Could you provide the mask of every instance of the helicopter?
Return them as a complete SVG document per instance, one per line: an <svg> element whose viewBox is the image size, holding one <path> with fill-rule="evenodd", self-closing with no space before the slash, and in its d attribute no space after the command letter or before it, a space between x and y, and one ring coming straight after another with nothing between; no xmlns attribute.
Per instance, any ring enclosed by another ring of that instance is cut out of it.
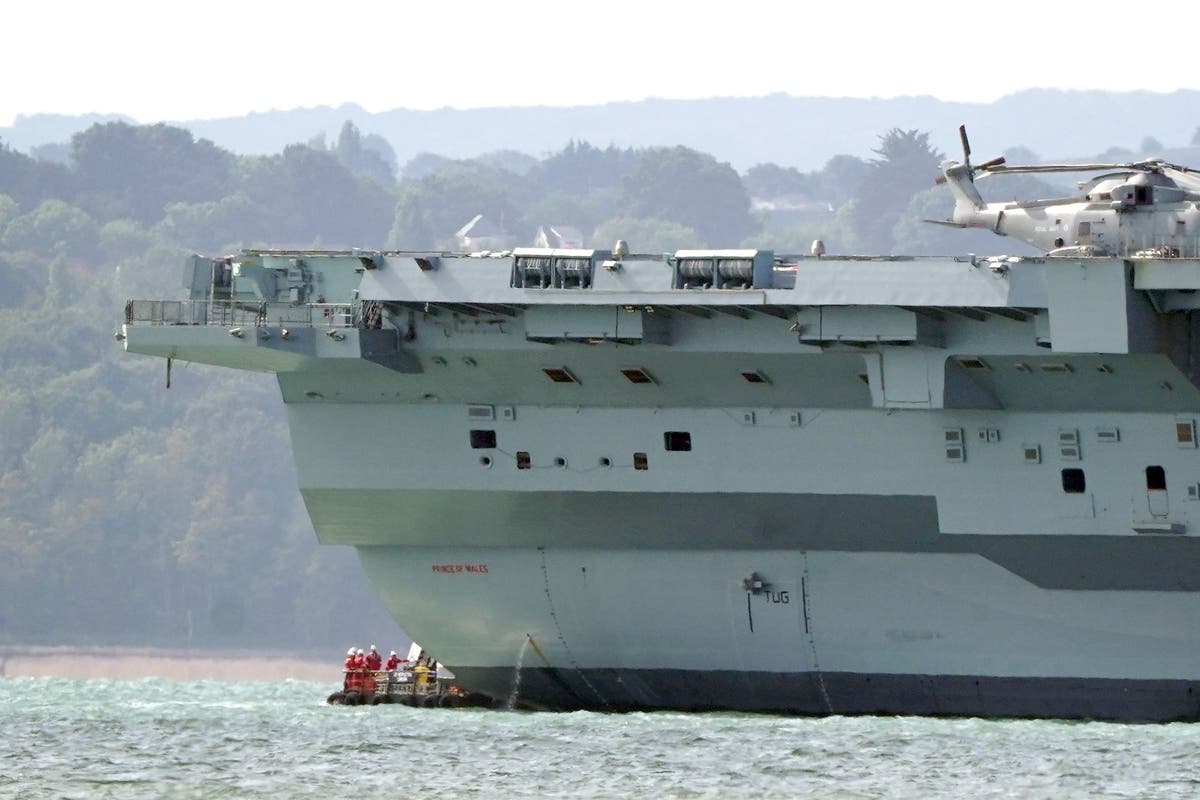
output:
<svg viewBox="0 0 1200 800"><path fill-rule="evenodd" d="M1200 171L1155 158L1125 163L1007 165L1003 156L973 166L970 161L970 147L965 125L959 128L964 161L943 161L937 183L947 183L956 202L950 219L924 221L960 228L985 228L999 235L1010 235L1052 255L1178 257L1200 257ZM1065 172L1099 172L1104 173L1078 183L1081 197L986 203L975 186L977 178L1016 173L1060 173Z"/></svg>

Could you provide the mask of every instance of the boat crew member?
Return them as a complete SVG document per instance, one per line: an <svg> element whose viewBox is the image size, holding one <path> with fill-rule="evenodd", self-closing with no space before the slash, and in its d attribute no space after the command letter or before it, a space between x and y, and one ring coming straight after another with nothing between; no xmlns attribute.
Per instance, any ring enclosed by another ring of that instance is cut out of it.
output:
<svg viewBox="0 0 1200 800"><path fill-rule="evenodd" d="M382 663L382 658L378 652L376 647L373 643L370 647L370 651L365 658L365 665L368 670L373 671L377 671L381 669Z"/></svg>
<svg viewBox="0 0 1200 800"><path fill-rule="evenodd" d="M348 650L344 665L345 676L344 679L343 691L349 688L350 674L355 670L356 656L356 649L352 647Z"/></svg>
<svg viewBox="0 0 1200 800"><path fill-rule="evenodd" d="M393 649L390 653L385 667L387 671L393 671L399 668L401 660Z"/></svg>
<svg viewBox="0 0 1200 800"><path fill-rule="evenodd" d="M415 677L416 685L419 690L426 690L431 682L431 670L420 658L413 670Z"/></svg>
<svg viewBox="0 0 1200 800"><path fill-rule="evenodd" d="M359 647L356 652L354 667L355 670L360 671L365 670L366 666L366 660L364 655L364 651Z"/></svg>

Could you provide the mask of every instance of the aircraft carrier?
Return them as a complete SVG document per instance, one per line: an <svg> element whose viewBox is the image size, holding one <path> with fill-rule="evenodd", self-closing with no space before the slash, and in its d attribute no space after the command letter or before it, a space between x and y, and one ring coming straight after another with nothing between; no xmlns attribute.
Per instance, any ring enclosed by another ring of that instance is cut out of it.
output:
<svg viewBox="0 0 1200 800"><path fill-rule="evenodd" d="M494 253L257 250L223 258L192 257L185 271L186 300L130 300L120 336L129 352L277 374L303 495L320 542L352 547L397 622L476 691L546 709L730 709L811 714L895 713L1156 720L1200 718L1200 329L1200 260L1187 258L821 257L735 249L638 254L615 250L522 250Z"/></svg>

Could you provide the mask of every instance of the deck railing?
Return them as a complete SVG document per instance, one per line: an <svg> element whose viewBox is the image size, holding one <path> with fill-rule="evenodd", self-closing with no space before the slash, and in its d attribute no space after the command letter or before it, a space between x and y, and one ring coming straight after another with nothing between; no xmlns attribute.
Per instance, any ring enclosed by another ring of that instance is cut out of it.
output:
<svg viewBox="0 0 1200 800"><path fill-rule="evenodd" d="M125 308L125 320L127 324L172 325L251 326L281 325L341 328L358 326L358 304L328 304L249 303L223 300L129 300Z"/></svg>
<svg viewBox="0 0 1200 800"><path fill-rule="evenodd" d="M1163 258L1200 258L1200 237L1162 234L1138 235L1131 234L1124 237L1116 254L1120 256L1132 256L1136 254L1155 254Z"/></svg>

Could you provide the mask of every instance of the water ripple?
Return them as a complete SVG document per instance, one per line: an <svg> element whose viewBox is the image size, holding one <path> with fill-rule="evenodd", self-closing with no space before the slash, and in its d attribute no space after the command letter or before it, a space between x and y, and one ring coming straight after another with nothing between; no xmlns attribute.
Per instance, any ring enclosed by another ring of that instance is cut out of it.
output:
<svg viewBox="0 0 1200 800"><path fill-rule="evenodd" d="M736 714L487 712L474 710L414 709L403 706L327 707L328 686L298 682L261 684L90 681L2 678L0 690L0 797L126 798L329 798L369 793L446 797L725 798L732 796L846 799L960 797L1001 798L1187 797L1200 795L1194 757L1200 746L1200 724L1150 725L889 717L813 719Z"/></svg>

